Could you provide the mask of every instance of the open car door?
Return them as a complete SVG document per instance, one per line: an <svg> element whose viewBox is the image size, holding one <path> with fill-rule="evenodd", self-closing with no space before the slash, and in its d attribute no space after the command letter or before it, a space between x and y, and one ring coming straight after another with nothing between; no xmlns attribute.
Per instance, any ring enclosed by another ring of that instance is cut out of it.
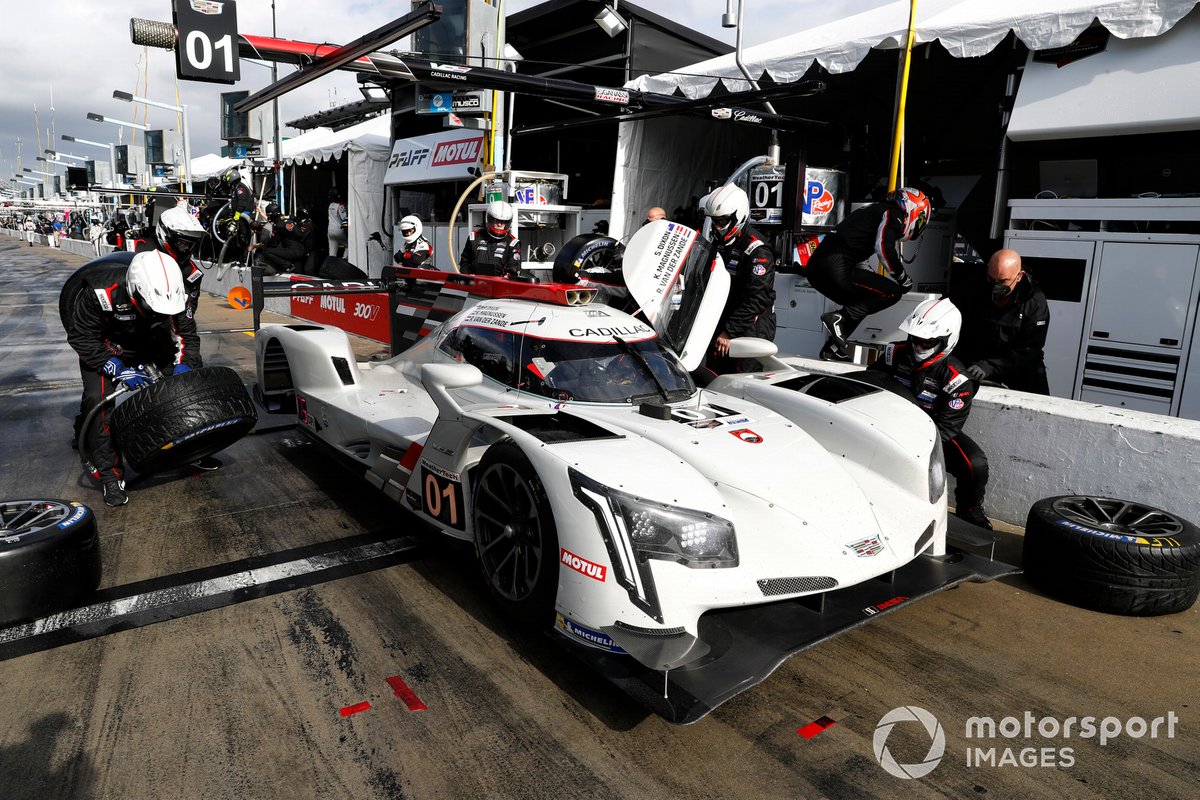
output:
<svg viewBox="0 0 1200 800"><path fill-rule="evenodd" d="M626 284L640 311L659 335L678 355L685 369L692 371L700 365L709 350L730 289L730 278L722 260L711 243L702 239L698 232L686 226L666 220L658 220L640 228L627 244L623 259L623 273Z"/></svg>

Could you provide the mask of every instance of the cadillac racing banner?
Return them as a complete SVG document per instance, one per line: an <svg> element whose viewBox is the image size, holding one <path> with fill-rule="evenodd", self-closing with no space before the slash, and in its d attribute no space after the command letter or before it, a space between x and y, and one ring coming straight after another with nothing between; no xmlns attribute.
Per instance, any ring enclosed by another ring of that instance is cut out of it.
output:
<svg viewBox="0 0 1200 800"><path fill-rule="evenodd" d="M384 181L385 185L391 185L450 180L460 180L470 177L468 169L480 165L484 138L483 131L458 129L395 141Z"/></svg>

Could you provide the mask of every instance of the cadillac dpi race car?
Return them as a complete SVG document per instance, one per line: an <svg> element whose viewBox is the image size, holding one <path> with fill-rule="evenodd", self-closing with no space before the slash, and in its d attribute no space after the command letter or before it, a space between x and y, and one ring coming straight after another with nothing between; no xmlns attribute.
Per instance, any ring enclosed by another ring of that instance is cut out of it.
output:
<svg viewBox="0 0 1200 800"><path fill-rule="evenodd" d="M368 482L450 537L471 542L495 598L512 616L557 632L599 670L667 718L687 723L770 674L788 655L909 601L966 579L988 579L1004 572L980 557L947 552L946 479L938 433L921 409L864 381L803 373L776 358L774 344L756 339L733 340L732 356L759 359L763 372L720 376L700 389L691 376L705 356L729 290L730 277L712 246L687 227L661 220L639 229L625 253L625 277L642 317L589 303L591 290L552 284L535 285L425 270L400 270L399 312L415 342L390 360L358 364L343 330L310 324L266 326L257 333L258 380L265 402L294 409L301 429L360 468Z"/></svg>

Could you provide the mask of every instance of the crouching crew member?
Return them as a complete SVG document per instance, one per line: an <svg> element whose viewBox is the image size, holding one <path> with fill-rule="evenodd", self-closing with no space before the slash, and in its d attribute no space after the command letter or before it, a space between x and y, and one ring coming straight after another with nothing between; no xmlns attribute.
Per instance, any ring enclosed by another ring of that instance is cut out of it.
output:
<svg viewBox="0 0 1200 800"><path fill-rule="evenodd" d="M988 478L988 464L984 452L962 429L970 413L971 403L977 388L960 361L950 354L961 335L962 315L949 299L939 298L923 301L900 326L901 331L908 334L907 341L887 344L882 358L874 362L869 369L887 373L906 389L906 396L927 412L938 428L942 443L947 471L956 478L955 513L962 519L988 529L993 528L982 507Z"/></svg>
<svg viewBox="0 0 1200 800"><path fill-rule="evenodd" d="M88 276L86 285L76 296L72 318L67 332L69 345L78 353L84 390L82 408L88 413L121 383L134 390L147 383L147 376L137 367L153 363L167 375L183 372L200 365L200 343L194 319L186 313L187 296L182 273L173 258L159 250L137 253L128 264L112 263ZM120 468L120 459L109 433L106 410L94 416L80 449L84 463L101 485L106 505L119 506L129 502Z"/></svg>
<svg viewBox="0 0 1200 800"><path fill-rule="evenodd" d="M521 245L511 230L514 214L512 205L504 201L492 201L487 205L485 225L477 228L471 233L460 257L460 271L464 273L512 278L521 276Z"/></svg>

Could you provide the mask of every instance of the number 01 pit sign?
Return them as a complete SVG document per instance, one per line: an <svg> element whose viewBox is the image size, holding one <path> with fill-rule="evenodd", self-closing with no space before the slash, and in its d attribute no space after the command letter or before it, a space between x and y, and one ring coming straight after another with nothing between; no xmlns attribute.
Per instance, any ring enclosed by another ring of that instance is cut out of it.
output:
<svg viewBox="0 0 1200 800"><path fill-rule="evenodd" d="M236 6L235 0L173 0L175 25L178 33L176 52L178 78L232 84L240 79Z"/></svg>
<svg viewBox="0 0 1200 800"><path fill-rule="evenodd" d="M749 180L750 218L754 223L762 225L782 224L784 208L783 195L786 171L783 166L777 167L758 167L751 170Z"/></svg>

